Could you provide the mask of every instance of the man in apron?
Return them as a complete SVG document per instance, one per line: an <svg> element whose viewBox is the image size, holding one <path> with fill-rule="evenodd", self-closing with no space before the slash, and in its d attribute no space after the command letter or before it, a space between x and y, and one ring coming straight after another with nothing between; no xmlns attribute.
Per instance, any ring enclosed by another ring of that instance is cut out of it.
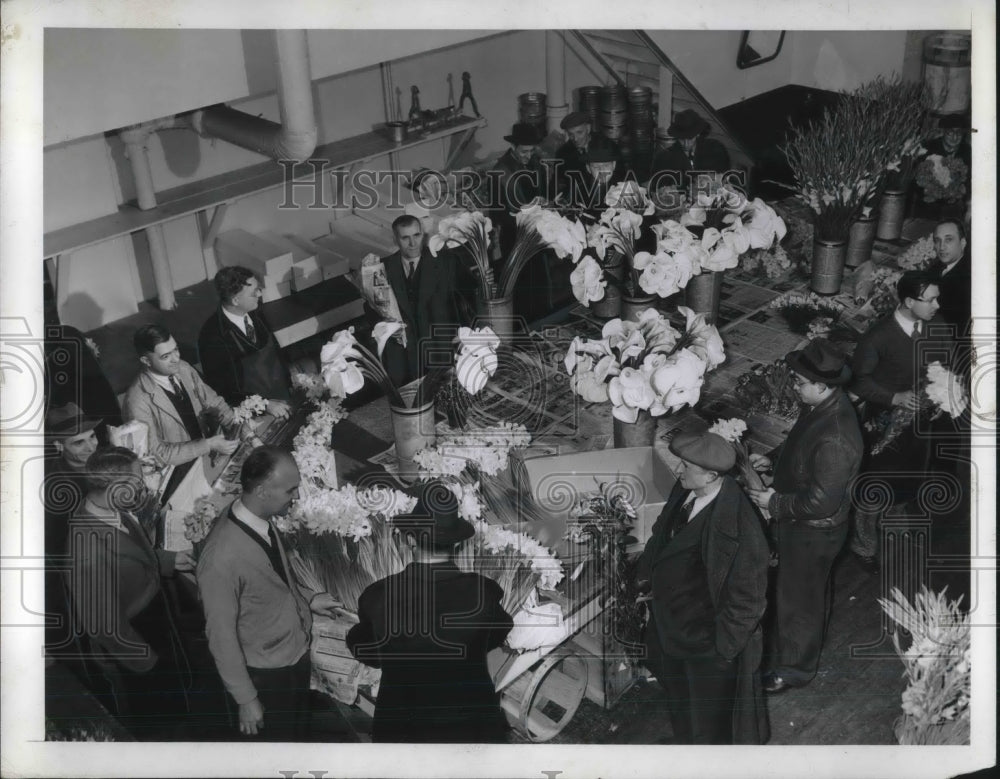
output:
<svg viewBox="0 0 1000 779"><path fill-rule="evenodd" d="M262 294L259 280L250 269L240 266L223 267L215 276L214 283L220 299L220 306L203 325L198 340L198 349L205 381L234 408L249 395L258 395L267 400L267 412L281 420L290 415L290 375L273 334L264 321L259 311L259 302Z"/></svg>

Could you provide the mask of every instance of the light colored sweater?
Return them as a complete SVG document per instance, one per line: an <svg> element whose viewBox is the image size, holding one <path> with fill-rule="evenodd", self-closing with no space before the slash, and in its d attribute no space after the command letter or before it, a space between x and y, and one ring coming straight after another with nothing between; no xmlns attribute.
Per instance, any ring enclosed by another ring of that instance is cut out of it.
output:
<svg viewBox="0 0 1000 779"><path fill-rule="evenodd" d="M309 649L312 620L309 602L315 593L298 586L283 549L282 555L291 585L286 585L272 566L265 550L233 522L231 510L227 510L212 529L197 565L196 576L204 609L209 647L224 685L238 705L247 704L258 695L246 668L279 668L294 665Z"/></svg>

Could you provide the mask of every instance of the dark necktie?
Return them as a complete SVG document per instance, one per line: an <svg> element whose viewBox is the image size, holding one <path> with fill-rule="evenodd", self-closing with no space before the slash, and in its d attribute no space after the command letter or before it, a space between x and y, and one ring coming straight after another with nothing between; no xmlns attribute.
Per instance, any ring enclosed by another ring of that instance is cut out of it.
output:
<svg viewBox="0 0 1000 779"><path fill-rule="evenodd" d="M415 262L411 260L406 260L406 277L408 281L412 281L415 271Z"/></svg>
<svg viewBox="0 0 1000 779"><path fill-rule="evenodd" d="M186 391L175 375L171 375L169 379L173 394L181 399L187 398L187 394Z"/></svg>
<svg viewBox="0 0 1000 779"><path fill-rule="evenodd" d="M685 527L690 519L695 499L691 499L677 510L673 519L670 536L672 538Z"/></svg>
<svg viewBox="0 0 1000 779"><path fill-rule="evenodd" d="M268 536L270 543L268 554L272 565L281 578L284 583L288 586L289 581L282 561L279 544L279 539L272 523L268 522Z"/></svg>
<svg viewBox="0 0 1000 779"><path fill-rule="evenodd" d="M254 326L253 326L251 318L246 314L244 321L246 336L251 342L256 342L256 335Z"/></svg>
<svg viewBox="0 0 1000 779"><path fill-rule="evenodd" d="M920 321L915 321L913 327L911 334L911 338L915 341L919 339L921 335Z"/></svg>

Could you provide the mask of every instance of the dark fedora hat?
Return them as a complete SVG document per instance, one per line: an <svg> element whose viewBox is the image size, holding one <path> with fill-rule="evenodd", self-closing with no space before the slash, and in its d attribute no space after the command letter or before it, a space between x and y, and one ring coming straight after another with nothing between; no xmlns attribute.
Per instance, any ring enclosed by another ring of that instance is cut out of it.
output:
<svg viewBox="0 0 1000 779"><path fill-rule="evenodd" d="M691 109L685 109L675 115L672 122L668 128L668 132L671 137L683 139L693 138L700 135L709 129L709 124L695 111Z"/></svg>
<svg viewBox="0 0 1000 779"><path fill-rule="evenodd" d="M671 452L686 461L707 469L721 473L725 473L732 469L736 461L736 451L730 443L716 433L706 432L700 433L677 433L671 438L668 447Z"/></svg>
<svg viewBox="0 0 1000 779"><path fill-rule="evenodd" d="M516 146L538 146L542 141L544 136L536 125L527 123L517 123L513 125L511 134L504 136L504 140Z"/></svg>
<svg viewBox="0 0 1000 779"><path fill-rule="evenodd" d="M794 350L786 355L785 361L793 371L811 381L822 383L832 386L846 385L851 380L851 369L847 364L845 355L826 339L818 338L810 341L806 347L800 350Z"/></svg>
<svg viewBox="0 0 1000 779"><path fill-rule="evenodd" d="M81 408L74 403L68 403L63 406L51 408L46 415L45 428L47 434L60 437L70 437L80 435L96 428L102 422L101 418L85 416Z"/></svg>
<svg viewBox="0 0 1000 779"><path fill-rule="evenodd" d="M422 485L416 494L417 502L414 508L410 513L397 516L393 521L393 525L403 530L417 531L419 533L429 533L431 542L435 545L455 544L466 540L474 535L475 529L472 524L458 515L458 501L446 484L436 479Z"/></svg>
<svg viewBox="0 0 1000 779"><path fill-rule="evenodd" d="M943 130L948 129L952 129L969 130L971 125L968 113L961 113L959 114L951 114L941 117L938 123L938 127Z"/></svg>

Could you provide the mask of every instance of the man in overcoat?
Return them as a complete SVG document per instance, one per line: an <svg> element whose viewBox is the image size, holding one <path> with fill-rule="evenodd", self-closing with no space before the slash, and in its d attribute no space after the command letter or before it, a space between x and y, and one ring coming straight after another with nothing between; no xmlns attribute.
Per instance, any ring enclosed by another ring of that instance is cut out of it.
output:
<svg viewBox="0 0 1000 779"><path fill-rule="evenodd" d="M863 445L857 413L843 389L852 376L844 355L825 339L814 339L803 349L790 352L784 359L792 371L795 390L806 407L775 455L772 487L750 491L752 501L768 511L774 525L779 559L775 591L775 656L763 682L766 693L807 684L817 673L827 618L827 594L832 566L847 537L852 502L850 489L861 464ZM770 459L761 455L750 456L755 467L762 470L770 466Z"/></svg>
<svg viewBox="0 0 1000 779"><path fill-rule="evenodd" d="M383 669L371 736L375 742L501 743L506 740L507 724L486 663L487 652L502 644L514 623L502 606L503 592L497 582L473 572L462 572L452 559L456 545L472 537L474 526L458 516L458 503L450 491L440 483L430 482L424 489L412 514L395 518L393 524L401 529L414 554L414 561L401 572L371 584L361 595L358 606L358 622L347 635L347 645L359 662Z"/></svg>
<svg viewBox="0 0 1000 779"><path fill-rule="evenodd" d="M161 577L194 569L190 553L155 550L136 513L147 497L140 464L134 452L121 447L106 447L98 450L87 460L87 495L69 521L67 547L70 560L69 588L80 631L87 637L91 656L108 686L110 707L139 740L162 740L173 737L173 727L180 725L187 706L185 692L187 664L161 585Z"/></svg>
<svg viewBox="0 0 1000 779"><path fill-rule="evenodd" d="M768 737L758 673L762 652L761 618L765 610L769 552L758 515L737 483L727 474L735 464L735 449L718 435L680 433L673 438L668 448L681 459L677 481L658 519L637 565L638 588L652 593L650 620L646 628L647 663L667 694L675 742L685 744L764 743Z"/></svg>
<svg viewBox="0 0 1000 779"><path fill-rule="evenodd" d="M730 169L729 151L718 141L707 137L711 126L695 110L687 109L677 113L668 128L668 134L677 141L655 155L652 163L650 189L655 190L660 187L672 185L687 191L698 173L724 174Z"/></svg>

